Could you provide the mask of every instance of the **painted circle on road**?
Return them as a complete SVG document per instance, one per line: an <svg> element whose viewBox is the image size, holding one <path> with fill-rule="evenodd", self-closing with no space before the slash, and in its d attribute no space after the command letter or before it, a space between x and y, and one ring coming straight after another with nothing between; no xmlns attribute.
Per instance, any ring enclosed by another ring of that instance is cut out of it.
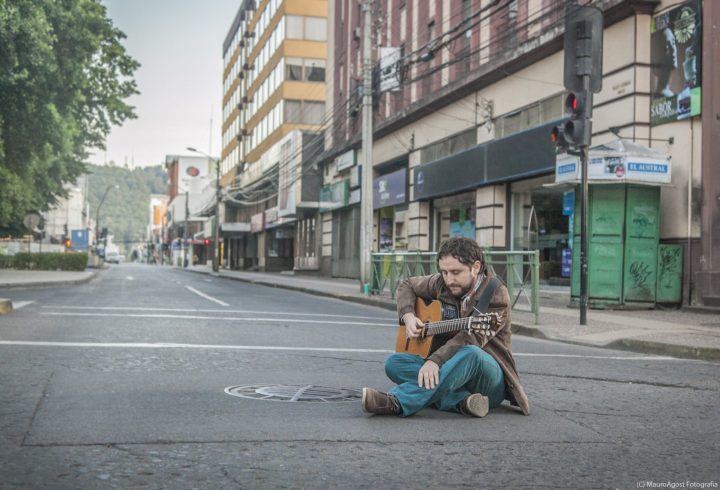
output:
<svg viewBox="0 0 720 490"><path fill-rule="evenodd" d="M310 385L270 385L257 384L253 385L241 385L229 387L224 390L227 394L238 397L262 400L290 402L333 402L356 401L362 397L361 390L345 388L339 388Z"/></svg>

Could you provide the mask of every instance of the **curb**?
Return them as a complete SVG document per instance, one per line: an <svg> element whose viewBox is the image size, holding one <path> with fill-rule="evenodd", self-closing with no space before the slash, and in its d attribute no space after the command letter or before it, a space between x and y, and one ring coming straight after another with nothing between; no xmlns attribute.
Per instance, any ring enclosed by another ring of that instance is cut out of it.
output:
<svg viewBox="0 0 720 490"><path fill-rule="evenodd" d="M0 283L0 288L5 289L22 289L43 288L65 286L83 284L91 281L97 276L98 272L93 270L91 275L85 278L73 280L38 282L15 284L4 284Z"/></svg>
<svg viewBox="0 0 720 490"><path fill-rule="evenodd" d="M13 310L12 301L8 299L0 298L0 315L4 315L9 313Z"/></svg>
<svg viewBox="0 0 720 490"><path fill-rule="evenodd" d="M720 349L695 347L632 339L621 339L602 345L582 342L549 336L537 328L521 323L512 322L512 334L588 347L623 350L656 355L667 355L680 358L699 360L716 361L720 360ZM322 296L395 311L395 304L384 300L325 292L307 288L229 276L213 273L209 274L205 272L191 270L190 272L253 284L296 291L317 296Z"/></svg>

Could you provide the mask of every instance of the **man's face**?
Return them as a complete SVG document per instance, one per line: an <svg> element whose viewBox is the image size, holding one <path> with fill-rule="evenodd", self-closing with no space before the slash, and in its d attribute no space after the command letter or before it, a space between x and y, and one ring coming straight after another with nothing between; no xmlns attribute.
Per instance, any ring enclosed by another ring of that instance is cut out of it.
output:
<svg viewBox="0 0 720 490"><path fill-rule="evenodd" d="M475 262L472 267L464 264L452 256L444 256L438 262L439 272L441 273L446 286L450 289L451 293L456 297L461 297L467 293L472 287L478 275L482 265L480 261Z"/></svg>

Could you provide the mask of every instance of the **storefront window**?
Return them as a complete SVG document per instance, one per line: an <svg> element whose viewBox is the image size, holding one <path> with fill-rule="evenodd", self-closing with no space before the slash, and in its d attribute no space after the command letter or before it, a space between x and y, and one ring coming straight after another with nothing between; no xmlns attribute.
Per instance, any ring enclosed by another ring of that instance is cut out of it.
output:
<svg viewBox="0 0 720 490"><path fill-rule="evenodd" d="M570 231L571 217L563 213L563 192L568 189L543 187L541 182L533 180L533 185L513 184L512 193L512 244L514 250L532 250L536 249L540 251L541 270L540 279L560 282L569 280L568 266L563 272L563 254L567 259L570 246Z"/></svg>

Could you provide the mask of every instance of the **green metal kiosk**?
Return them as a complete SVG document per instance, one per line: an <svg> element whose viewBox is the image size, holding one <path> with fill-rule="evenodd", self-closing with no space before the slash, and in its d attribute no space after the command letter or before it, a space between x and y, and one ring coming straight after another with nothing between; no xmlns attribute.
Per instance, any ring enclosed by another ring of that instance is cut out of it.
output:
<svg viewBox="0 0 720 490"><path fill-rule="evenodd" d="M663 245L659 244L660 224L660 187L671 183L671 164L668 156L655 150L624 140L616 140L590 149L588 169L589 192L588 205L588 302L590 307L629 307L654 308L658 303L681 304L682 249L677 245ZM570 221L570 242L572 253L571 296L573 302L580 302L580 189L581 171L578 157L561 153L556 162L556 185L564 185L574 190L574 214Z"/></svg>

